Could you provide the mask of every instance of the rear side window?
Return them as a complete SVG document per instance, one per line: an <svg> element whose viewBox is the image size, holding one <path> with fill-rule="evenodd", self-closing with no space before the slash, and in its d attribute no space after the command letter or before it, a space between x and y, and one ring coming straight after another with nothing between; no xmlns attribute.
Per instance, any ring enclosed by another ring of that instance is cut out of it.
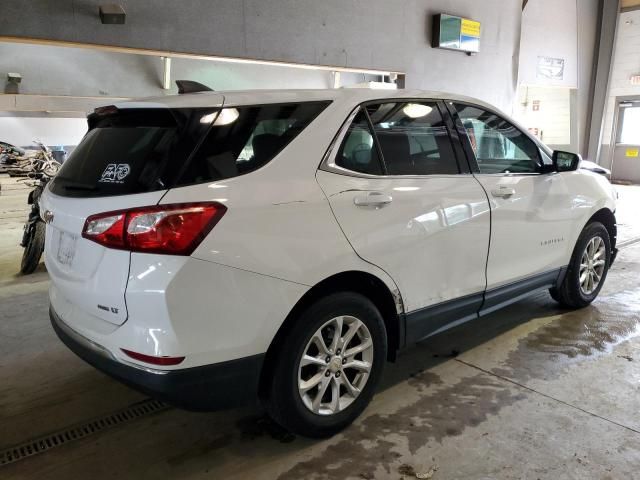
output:
<svg viewBox="0 0 640 480"><path fill-rule="evenodd" d="M307 102L303 103L224 108L220 114L182 175L176 186L186 185L230 178L253 171L265 165L289 144L328 104L327 102Z"/></svg>
<svg viewBox="0 0 640 480"><path fill-rule="evenodd" d="M459 170L449 134L436 102L397 102L374 104L369 104L362 108L349 127L335 161L336 165L355 172L377 175L413 175L458 174Z"/></svg>
<svg viewBox="0 0 640 480"><path fill-rule="evenodd" d="M249 106L215 109L192 108L184 109L140 109L118 110L113 107L104 113L92 114L89 118L90 130L63 166L50 185L51 192L62 196L90 197L135 194L224 179L248 173L266 164L283 149L327 106L329 102L305 102L296 104Z"/></svg>
<svg viewBox="0 0 640 480"><path fill-rule="evenodd" d="M374 175L381 175L383 172L371 129L367 120L365 111L361 109L354 119L349 128L335 160L336 164L341 167L355 172Z"/></svg>
<svg viewBox="0 0 640 480"><path fill-rule="evenodd" d="M375 105L371 105L367 107L379 143L388 175L413 175L458 174L459 170L447 128L435 102L410 102L408 103L390 103Z"/></svg>

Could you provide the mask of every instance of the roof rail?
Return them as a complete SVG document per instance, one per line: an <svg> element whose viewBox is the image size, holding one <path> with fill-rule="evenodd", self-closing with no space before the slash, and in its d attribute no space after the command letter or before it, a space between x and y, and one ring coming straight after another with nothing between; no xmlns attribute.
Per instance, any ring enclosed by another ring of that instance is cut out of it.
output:
<svg viewBox="0 0 640 480"><path fill-rule="evenodd" d="M178 88L178 93L183 94L201 92L208 91L212 91L214 90L198 82L193 81L189 80L176 80L175 82Z"/></svg>

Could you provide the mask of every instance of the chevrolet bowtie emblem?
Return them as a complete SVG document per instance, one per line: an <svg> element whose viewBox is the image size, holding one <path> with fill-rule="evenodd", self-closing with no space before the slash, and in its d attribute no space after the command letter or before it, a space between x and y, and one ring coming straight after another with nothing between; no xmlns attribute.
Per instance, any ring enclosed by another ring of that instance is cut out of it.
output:
<svg viewBox="0 0 640 480"><path fill-rule="evenodd" d="M44 222L48 224L52 223L52 222L54 218L54 214L50 210L46 210L44 213L43 218Z"/></svg>

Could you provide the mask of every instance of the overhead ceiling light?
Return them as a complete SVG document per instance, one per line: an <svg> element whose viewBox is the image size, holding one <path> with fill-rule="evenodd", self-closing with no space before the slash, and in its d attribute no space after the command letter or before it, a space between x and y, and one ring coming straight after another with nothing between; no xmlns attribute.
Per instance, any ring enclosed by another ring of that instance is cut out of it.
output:
<svg viewBox="0 0 640 480"><path fill-rule="evenodd" d="M425 116L429 114L433 110L432 107L426 105L409 103L403 109L404 114L411 118L420 118Z"/></svg>
<svg viewBox="0 0 640 480"><path fill-rule="evenodd" d="M102 24L125 24L126 13L123 7L119 4L107 4L99 6L99 13Z"/></svg>
<svg viewBox="0 0 640 480"><path fill-rule="evenodd" d="M207 124L212 122L216 116L217 114L217 112L213 112L215 113L207 114L201 117L200 122L202 124Z"/></svg>
<svg viewBox="0 0 640 480"><path fill-rule="evenodd" d="M221 110L219 114L214 123L214 126L222 126L230 124L234 122L239 116L239 111L235 108L226 108Z"/></svg>

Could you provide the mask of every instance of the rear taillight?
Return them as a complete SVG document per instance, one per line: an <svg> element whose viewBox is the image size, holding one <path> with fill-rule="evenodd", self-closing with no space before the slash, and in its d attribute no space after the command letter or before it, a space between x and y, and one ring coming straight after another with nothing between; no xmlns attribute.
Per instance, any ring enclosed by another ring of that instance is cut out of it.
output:
<svg viewBox="0 0 640 480"><path fill-rule="evenodd" d="M226 207L218 203L190 203L184 204L158 205L103 213L90 216L86 219L82 234L83 237L110 248L121 249L137 252L183 255L190 255L226 212Z"/></svg>

